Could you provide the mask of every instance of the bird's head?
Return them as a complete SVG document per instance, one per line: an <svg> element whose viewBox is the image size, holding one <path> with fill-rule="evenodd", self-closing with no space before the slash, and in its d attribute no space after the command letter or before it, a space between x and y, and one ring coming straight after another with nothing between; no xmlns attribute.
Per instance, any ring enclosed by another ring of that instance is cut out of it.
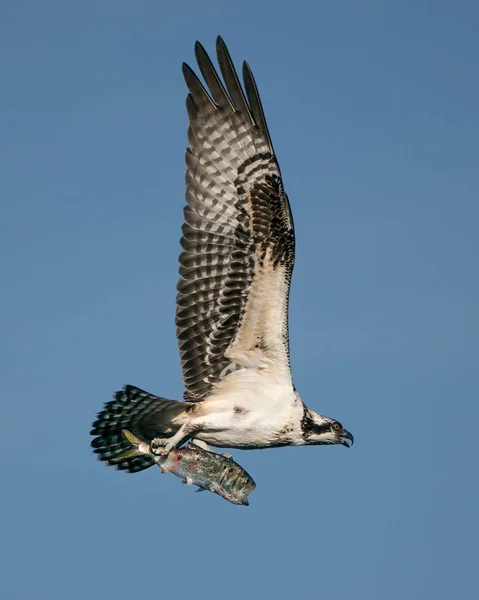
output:
<svg viewBox="0 0 479 600"><path fill-rule="evenodd" d="M322 445L341 444L349 448L354 442L354 438L352 434L343 427L341 423L331 418L320 415L305 407L303 418L301 423L304 442L307 445Z"/></svg>

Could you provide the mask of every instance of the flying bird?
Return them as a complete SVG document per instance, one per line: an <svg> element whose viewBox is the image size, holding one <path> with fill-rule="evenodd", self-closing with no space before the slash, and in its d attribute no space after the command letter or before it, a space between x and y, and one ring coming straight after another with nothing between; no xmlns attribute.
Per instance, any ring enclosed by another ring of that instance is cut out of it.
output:
<svg viewBox="0 0 479 600"><path fill-rule="evenodd" d="M243 89L224 40L218 36L216 48L221 78L202 45L197 41L195 48L196 59L206 88L188 64L183 64L183 74L189 91L186 101L189 123L186 156L186 202L182 232L176 316L177 334L185 389L183 401L167 400L128 384L106 404L93 424L92 445L100 460L129 472L137 472L156 464L148 454L113 460L131 445L121 431L126 429L151 445L153 453L166 454L191 438L204 447L255 449L287 446L340 444L349 447L354 441L353 435L336 420L318 413L305 405L294 386L291 373L288 327L288 307L290 286L295 256L295 240L293 219L256 84L248 63L243 64Z"/></svg>

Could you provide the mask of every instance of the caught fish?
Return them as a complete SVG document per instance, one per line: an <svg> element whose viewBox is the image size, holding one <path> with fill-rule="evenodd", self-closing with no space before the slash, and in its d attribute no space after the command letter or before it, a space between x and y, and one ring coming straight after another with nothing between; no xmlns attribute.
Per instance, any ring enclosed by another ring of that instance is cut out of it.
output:
<svg viewBox="0 0 479 600"><path fill-rule="evenodd" d="M158 455L152 452L149 445L127 430L123 430L123 434L133 446L112 459L113 461L136 455L147 454L153 459L163 472L169 472L180 478L189 485L197 485L200 491L205 490L215 493L233 504L248 505L248 495L255 489L256 484L247 472L228 455L223 455L208 451L192 443L180 448L173 449L166 455Z"/></svg>

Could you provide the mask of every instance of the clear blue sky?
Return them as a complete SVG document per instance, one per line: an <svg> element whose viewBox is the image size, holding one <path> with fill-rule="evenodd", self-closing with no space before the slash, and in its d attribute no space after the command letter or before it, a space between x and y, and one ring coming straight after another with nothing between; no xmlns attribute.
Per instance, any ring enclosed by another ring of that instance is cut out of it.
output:
<svg viewBox="0 0 479 600"><path fill-rule="evenodd" d="M477 454L479 347L478 269L479 9L476 2L411 1L313 2L186 0L179 2L110 0L84 2L4 0L0 8L0 166L2 294L0 364L2 388L1 596L8 599L161 598L347 598L377 600L472 597L477 590L478 522ZM295 218L298 245L290 314L293 378L304 400L315 409L340 420L357 437L354 448L292 448L234 454L258 482L249 508L232 506L212 494L194 494L177 479L153 469L138 475L125 475L96 462L89 448L90 422L113 391L130 382L165 397L180 398L183 393L173 320L184 187L183 178L187 123L181 61L194 62L193 43L199 38L210 52L218 32L226 39L237 65L246 57L256 74Z"/></svg>

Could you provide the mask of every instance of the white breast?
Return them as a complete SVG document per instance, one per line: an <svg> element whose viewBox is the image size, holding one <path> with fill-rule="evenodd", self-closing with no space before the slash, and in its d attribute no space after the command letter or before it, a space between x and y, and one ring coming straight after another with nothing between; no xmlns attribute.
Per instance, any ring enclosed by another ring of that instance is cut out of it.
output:
<svg viewBox="0 0 479 600"><path fill-rule="evenodd" d="M196 437L209 444L220 447L258 448L281 444L296 444L300 431L300 424L303 412L303 405L293 388L289 377L277 372L273 374L266 369L243 369L230 374L221 383L215 386L214 393L202 402L196 414L203 429Z"/></svg>

